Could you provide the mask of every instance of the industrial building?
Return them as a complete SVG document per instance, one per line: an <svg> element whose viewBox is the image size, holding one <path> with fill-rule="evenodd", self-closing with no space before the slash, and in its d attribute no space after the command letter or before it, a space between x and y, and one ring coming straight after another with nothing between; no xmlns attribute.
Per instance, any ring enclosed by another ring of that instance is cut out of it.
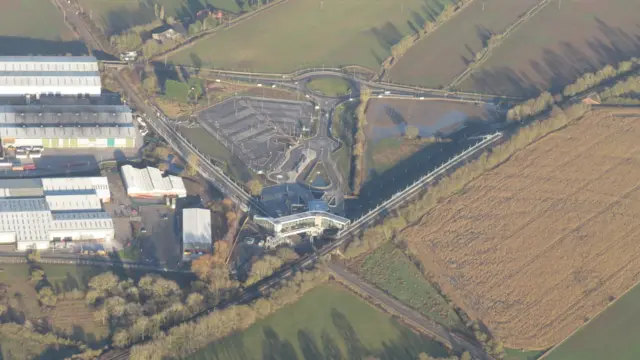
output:
<svg viewBox="0 0 640 360"><path fill-rule="evenodd" d="M0 198L33 197L37 197L63 195L93 195L103 202L109 202L111 197L108 181L107 177L64 177L62 178L41 178L13 179L4 179L0 180Z"/></svg>
<svg viewBox="0 0 640 360"><path fill-rule="evenodd" d="M37 98L50 95L65 96L88 96L97 97L101 95L101 81L97 59L91 56L80 56L76 57L64 56L0 56L0 96L10 97L21 96L33 96Z"/></svg>
<svg viewBox="0 0 640 360"><path fill-rule="evenodd" d="M41 185L43 189L43 195L51 196L52 195L67 195L74 194L78 195L85 194L95 194L100 201L105 202L110 202L111 196L107 177L72 177L68 178L41 178ZM35 181L39 179L31 179Z"/></svg>
<svg viewBox="0 0 640 360"><path fill-rule="evenodd" d="M212 247L211 210L205 209L190 208L183 210L182 240L184 257L188 258L199 253L211 253Z"/></svg>
<svg viewBox="0 0 640 360"><path fill-rule="evenodd" d="M133 148L136 144L137 131L133 123L133 117L131 109L127 106L121 105L5 105L0 107L0 137L3 147L40 146L47 148Z"/></svg>
<svg viewBox="0 0 640 360"><path fill-rule="evenodd" d="M141 169L137 169L130 165L126 165L121 168L122 177L128 196L136 198L152 198L175 197L182 198L187 196L186 188L181 177L171 175L163 176L162 172L157 168L149 167Z"/></svg>
<svg viewBox="0 0 640 360"><path fill-rule="evenodd" d="M93 177L95 178L61 178L6 180L0 180L0 244L13 244L19 252L31 249L47 249L60 243L94 241L110 244L114 237L114 224L109 214L103 211L101 200L110 198L106 178Z"/></svg>

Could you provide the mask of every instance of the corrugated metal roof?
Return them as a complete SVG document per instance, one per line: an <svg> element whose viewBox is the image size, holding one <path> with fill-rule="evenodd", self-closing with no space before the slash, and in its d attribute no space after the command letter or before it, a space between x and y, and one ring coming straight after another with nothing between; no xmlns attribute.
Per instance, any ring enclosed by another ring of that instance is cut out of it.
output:
<svg viewBox="0 0 640 360"><path fill-rule="evenodd" d="M136 132L135 127L131 126L111 127L67 127L32 127L23 128L19 127L11 128L0 128L0 137L5 138L34 139L47 138L136 138Z"/></svg>
<svg viewBox="0 0 640 360"><path fill-rule="evenodd" d="M84 71L99 71L96 57L91 56L79 56L75 57L63 56L0 56L0 71Z"/></svg>
<svg viewBox="0 0 640 360"><path fill-rule="evenodd" d="M183 249L196 249L209 250L212 245L211 218L211 211L207 209L190 208L190 209L183 209Z"/></svg>
<svg viewBox="0 0 640 360"><path fill-rule="evenodd" d="M25 199L0 199L0 213L7 212L19 212L42 211L48 211L48 207L44 198L27 198Z"/></svg>
<svg viewBox="0 0 640 360"><path fill-rule="evenodd" d="M89 213L54 213L52 216L53 221L50 228L52 230L73 230L77 229L88 230L110 230L114 227L112 218L105 212L91 212Z"/></svg>
<svg viewBox="0 0 640 360"><path fill-rule="evenodd" d="M46 201L48 206L51 211L62 211L85 210L101 210L102 208L99 197L95 194L75 194L71 195L49 195L45 196Z"/></svg>
<svg viewBox="0 0 640 360"><path fill-rule="evenodd" d="M59 126L60 124L76 126L115 125L133 125L133 115L131 109L127 106L118 105L112 106L82 105L21 105L19 106L11 105L0 106L0 127L10 127L18 125L37 126Z"/></svg>
<svg viewBox="0 0 640 360"><path fill-rule="evenodd" d="M64 75L54 75L50 74L40 75L14 75L12 74L0 76L0 86L4 86L8 87L15 86L25 87L23 86L35 87L39 86L72 87L101 87L101 80L99 74L90 76L76 75L73 73L68 73ZM3 93L7 91L4 89Z"/></svg>
<svg viewBox="0 0 640 360"><path fill-rule="evenodd" d="M47 195L66 194L83 193L96 194L101 199L110 197L110 191L107 177L78 177L76 178L42 178L42 185L45 194Z"/></svg>
<svg viewBox="0 0 640 360"><path fill-rule="evenodd" d="M126 165L121 168L121 172L128 190L134 192L147 192L151 193L156 192L187 192L183 182L183 180L179 177L170 175L168 176L162 176L162 172L157 168L149 167L142 169L136 169L130 165Z"/></svg>

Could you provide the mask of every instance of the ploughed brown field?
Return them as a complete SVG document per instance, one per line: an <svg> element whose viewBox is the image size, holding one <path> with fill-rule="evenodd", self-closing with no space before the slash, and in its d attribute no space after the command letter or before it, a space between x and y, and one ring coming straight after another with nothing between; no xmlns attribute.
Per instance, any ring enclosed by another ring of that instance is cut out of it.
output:
<svg viewBox="0 0 640 360"><path fill-rule="evenodd" d="M512 156L510 160L472 182L457 194L447 199L423 217L420 223L405 230L403 236L445 293L473 317L482 320L508 348L546 348L562 340L640 279L640 111L626 110L597 110L565 128L538 141Z"/></svg>

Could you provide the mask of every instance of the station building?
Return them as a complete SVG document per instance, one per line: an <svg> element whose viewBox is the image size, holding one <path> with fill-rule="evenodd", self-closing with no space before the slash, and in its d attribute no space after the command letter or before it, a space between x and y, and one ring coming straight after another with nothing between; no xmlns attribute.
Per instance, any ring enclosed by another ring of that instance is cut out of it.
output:
<svg viewBox="0 0 640 360"><path fill-rule="evenodd" d="M60 96L80 96L99 97L101 93L101 81L97 59L92 56L0 56L0 96L6 97L29 96L36 97L53 95Z"/></svg>
<svg viewBox="0 0 640 360"><path fill-rule="evenodd" d="M132 148L136 146L137 131L133 123L133 117L131 109L127 106L121 105L5 105L0 107L0 137L3 147L40 146L47 148Z"/></svg>
<svg viewBox="0 0 640 360"><path fill-rule="evenodd" d="M287 242L289 237L301 234L308 234L314 236L320 235L324 231L330 229L341 229L350 224L350 220L328 212L322 211L309 211L275 218L255 216L253 221L268 232L272 236L267 241L267 247L274 247Z"/></svg>

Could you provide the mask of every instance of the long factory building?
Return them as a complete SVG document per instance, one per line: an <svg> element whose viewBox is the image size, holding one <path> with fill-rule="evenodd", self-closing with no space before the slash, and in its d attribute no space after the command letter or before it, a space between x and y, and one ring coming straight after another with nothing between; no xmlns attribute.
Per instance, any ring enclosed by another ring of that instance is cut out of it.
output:
<svg viewBox="0 0 640 360"><path fill-rule="evenodd" d="M14 96L32 96L36 98L43 96L82 96L97 97L101 95L101 79L97 59L92 56L0 56L0 96L10 97Z"/></svg>
<svg viewBox="0 0 640 360"><path fill-rule="evenodd" d="M102 208L102 203L110 200L110 193L106 177L91 177L89 178L60 178L0 180L0 244L13 245L20 251L32 249L47 249L55 245L76 242L99 242L108 245L114 239L114 226L112 218Z"/></svg>
<svg viewBox="0 0 640 360"><path fill-rule="evenodd" d="M0 137L3 147L40 146L47 148L132 148L136 146L137 130L133 123L133 117L130 107L123 105L2 105L0 109Z"/></svg>

